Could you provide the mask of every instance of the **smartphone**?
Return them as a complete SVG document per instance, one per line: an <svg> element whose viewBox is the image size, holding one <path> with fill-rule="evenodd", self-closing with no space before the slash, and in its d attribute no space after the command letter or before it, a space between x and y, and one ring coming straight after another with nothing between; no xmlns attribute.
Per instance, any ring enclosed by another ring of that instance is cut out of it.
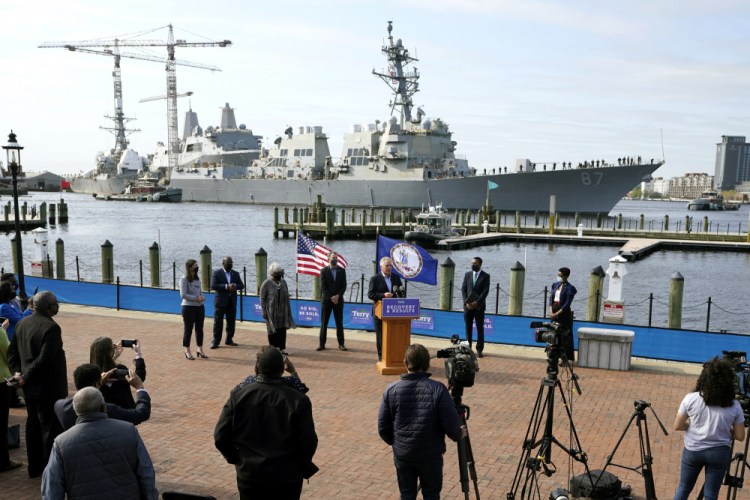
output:
<svg viewBox="0 0 750 500"><path fill-rule="evenodd" d="M129 374L129 370L125 368L119 369L121 368L119 368L115 370L114 377L116 380L125 380L127 375Z"/></svg>
<svg viewBox="0 0 750 500"><path fill-rule="evenodd" d="M137 341L137 339L122 339L121 342L121 346L124 348L132 348L133 346Z"/></svg>
<svg viewBox="0 0 750 500"><path fill-rule="evenodd" d="M11 387L15 387L18 386L19 381L12 376L7 376L9 377L5 377L5 381L7 385Z"/></svg>

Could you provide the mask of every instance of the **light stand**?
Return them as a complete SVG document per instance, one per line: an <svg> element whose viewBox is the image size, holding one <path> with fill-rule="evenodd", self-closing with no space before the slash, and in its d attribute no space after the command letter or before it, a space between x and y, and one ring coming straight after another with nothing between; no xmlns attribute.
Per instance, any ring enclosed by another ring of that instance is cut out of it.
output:
<svg viewBox="0 0 750 500"><path fill-rule="evenodd" d="M21 170L20 152L24 148L17 143L15 135L11 129L8 139L8 144L1 147L6 150L7 164L12 176L12 182L14 205L15 238L16 254L16 263L17 276L19 287L19 299L24 308L28 302L28 298L26 294L21 235L19 214L18 175Z"/></svg>

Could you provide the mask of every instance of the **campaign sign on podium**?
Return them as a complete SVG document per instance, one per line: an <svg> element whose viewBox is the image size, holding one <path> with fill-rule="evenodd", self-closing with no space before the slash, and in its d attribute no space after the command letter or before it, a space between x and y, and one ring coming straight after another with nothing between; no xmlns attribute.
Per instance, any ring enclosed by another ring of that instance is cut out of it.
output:
<svg viewBox="0 0 750 500"><path fill-rule="evenodd" d="M411 320L420 317L420 304L419 299L400 298L402 299L391 298L377 302L375 308L375 316L382 320L382 360L377 363L377 368L380 374L389 375L406 373L404 362L405 351L410 343Z"/></svg>

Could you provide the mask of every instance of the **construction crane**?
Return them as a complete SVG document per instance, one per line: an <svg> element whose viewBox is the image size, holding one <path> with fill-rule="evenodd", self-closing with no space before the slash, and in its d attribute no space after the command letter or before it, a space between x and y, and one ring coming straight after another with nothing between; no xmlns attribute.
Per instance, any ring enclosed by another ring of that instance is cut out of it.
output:
<svg viewBox="0 0 750 500"><path fill-rule="evenodd" d="M167 81L168 152L170 169L177 167L177 156L179 149L177 106L176 65L180 65L220 71L217 67L175 60L175 47L225 47L233 43L228 40L209 42L190 42L180 39L174 40L173 26L169 24L168 38L166 43L160 40L151 40L135 38L125 39L107 39L87 40L76 42L45 42L38 47L43 48L65 48L69 50L111 56L115 57L115 70L113 74L115 81L115 134L117 138L117 147L128 146L125 137L125 119L122 113L122 88L119 64L119 59L123 57L165 63ZM119 53L120 46L137 47L148 47L167 46L167 58L156 57L145 54ZM154 32L165 27L161 27L136 34L138 35ZM103 47L105 50L93 50L92 47Z"/></svg>

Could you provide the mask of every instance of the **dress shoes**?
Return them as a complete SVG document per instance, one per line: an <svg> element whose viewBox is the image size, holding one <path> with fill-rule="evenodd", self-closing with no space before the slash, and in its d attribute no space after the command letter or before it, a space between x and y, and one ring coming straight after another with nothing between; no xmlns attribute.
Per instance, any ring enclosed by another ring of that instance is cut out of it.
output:
<svg viewBox="0 0 750 500"><path fill-rule="evenodd" d="M483 351L478 351L477 353L477 357L479 358L483 358L484 356L482 352Z"/></svg>
<svg viewBox="0 0 750 500"><path fill-rule="evenodd" d="M347 348L343 345L339 345L338 347L340 351L347 351Z"/></svg>
<svg viewBox="0 0 750 500"><path fill-rule="evenodd" d="M218 349L219 347L219 345L215 345L213 343L210 347L210 349Z"/></svg>
<svg viewBox="0 0 750 500"><path fill-rule="evenodd" d="M317 351L321 351L325 350L325 347L324 346L320 346L315 350Z"/></svg>
<svg viewBox="0 0 750 500"><path fill-rule="evenodd" d="M236 346L240 345L231 340L230 340L226 342L225 341L225 345L232 346Z"/></svg>
<svg viewBox="0 0 750 500"><path fill-rule="evenodd" d="M11 460L5 468L1 469L0 468L0 473L10 471L21 467L24 464L17 462L15 462Z"/></svg>

